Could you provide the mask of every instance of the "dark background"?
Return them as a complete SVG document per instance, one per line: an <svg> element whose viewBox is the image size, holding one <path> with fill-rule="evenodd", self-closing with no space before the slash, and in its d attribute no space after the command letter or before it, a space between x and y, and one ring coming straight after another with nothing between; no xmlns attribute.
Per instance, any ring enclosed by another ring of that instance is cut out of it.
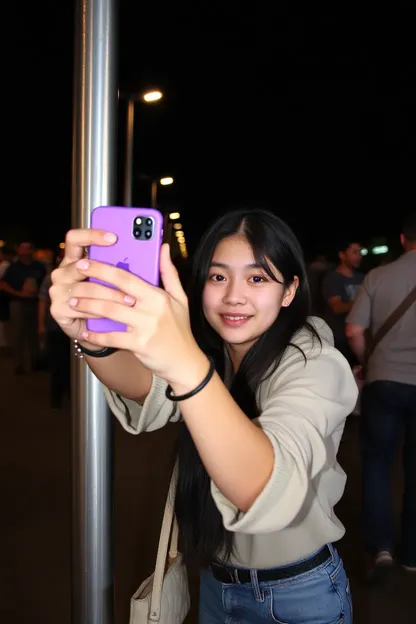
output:
<svg viewBox="0 0 416 624"><path fill-rule="evenodd" d="M350 235L366 243L371 237L384 236L395 242L404 213L414 208L415 122L415 59L412 2L398 2L384 7L362 3L277 3L203 2L119 1L119 81L121 90L139 91L156 85L164 92L164 100L155 106L137 105L136 111L134 204L149 205L149 184L137 181L140 172L154 176L173 175L176 184L159 190L160 203L180 209L190 251L209 220L231 207L243 203L265 204L292 224L308 255L320 249L332 250L340 235ZM12 240L31 236L38 245L56 245L70 226L74 4L72 0L45 1L41 3L23 2L6 8L3 36L4 102L3 133L7 174L4 178L0 238ZM123 148L125 108L120 104L120 154Z"/></svg>

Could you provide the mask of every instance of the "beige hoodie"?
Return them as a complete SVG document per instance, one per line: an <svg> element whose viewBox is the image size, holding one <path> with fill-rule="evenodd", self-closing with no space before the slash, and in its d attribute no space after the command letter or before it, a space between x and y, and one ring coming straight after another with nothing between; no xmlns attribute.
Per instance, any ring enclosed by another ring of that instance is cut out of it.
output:
<svg viewBox="0 0 416 624"><path fill-rule="evenodd" d="M307 358L306 365L302 354L294 347L288 348L277 370L258 387L257 398L261 414L257 421L271 441L275 452L275 460L273 472L263 491L246 513L240 511L211 482L211 491L226 528L234 533L234 551L229 563L247 568L271 568L295 562L320 549L323 545L340 540L345 529L332 510L342 496L347 476L337 462L336 457L346 418L354 408L358 393L356 384L347 361L333 346L332 332L320 318L312 317L312 321L321 337L322 349L317 341L313 342L310 332L304 329L297 333L292 342L302 348ZM110 408L126 431L135 434L155 430L180 419L179 407L165 398L166 382L154 376L151 390L143 405L123 398L108 389L104 390Z"/></svg>

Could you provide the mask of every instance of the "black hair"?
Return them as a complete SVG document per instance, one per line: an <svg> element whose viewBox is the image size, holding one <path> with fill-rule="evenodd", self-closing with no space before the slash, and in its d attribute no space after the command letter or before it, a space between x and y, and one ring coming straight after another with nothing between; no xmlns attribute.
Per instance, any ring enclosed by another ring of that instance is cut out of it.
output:
<svg viewBox="0 0 416 624"><path fill-rule="evenodd" d="M255 259L272 279L276 280L271 269L271 264L280 271L286 287L290 286L297 275L299 283L296 293L289 307L282 307L276 320L248 351L233 379L230 391L235 400L250 420L260 415L256 400L256 391L260 383L275 371L294 334L303 327L307 327L311 334L311 339L320 338L308 320L310 309L310 296L302 250L298 241L290 228L274 214L264 210L238 210L224 215L216 221L204 235L194 257L193 270L189 285L189 302L192 331L201 349L214 359L217 371L224 380L225 357L223 340L209 324L204 315L202 307L202 297L213 255L219 242L235 234L243 236L251 246ZM200 458L192 438L184 423L179 442L179 475L175 509L179 525L180 545L185 561L205 567L217 558L227 562L232 551L232 534L224 528L221 516L211 495L210 478Z"/></svg>
<svg viewBox="0 0 416 624"><path fill-rule="evenodd" d="M359 239L353 238L344 238L344 239L340 241L337 247L338 254L339 253L345 253L352 245L356 244L361 245Z"/></svg>

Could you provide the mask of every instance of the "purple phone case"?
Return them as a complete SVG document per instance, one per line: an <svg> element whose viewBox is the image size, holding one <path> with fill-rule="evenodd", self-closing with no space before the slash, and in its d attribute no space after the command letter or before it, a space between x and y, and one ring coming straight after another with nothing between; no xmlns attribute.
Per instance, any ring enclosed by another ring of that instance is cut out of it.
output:
<svg viewBox="0 0 416 624"><path fill-rule="evenodd" d="M118 240L113 246L90 246L89 258L128 270L154 286L159 286L159 266L160 250L163 234L163 216L159 211L149 208L102 206L93 209L91 219L91 228L103 230L117 234ZM154 223L153 237L149 240L136 240L133 235L133 222L136 217L153 217ZM126 325L104 318L102 319L87 319L87 330L99 332L126 331ZM112 287L112 285L93 279L91 280Z"/></svg>

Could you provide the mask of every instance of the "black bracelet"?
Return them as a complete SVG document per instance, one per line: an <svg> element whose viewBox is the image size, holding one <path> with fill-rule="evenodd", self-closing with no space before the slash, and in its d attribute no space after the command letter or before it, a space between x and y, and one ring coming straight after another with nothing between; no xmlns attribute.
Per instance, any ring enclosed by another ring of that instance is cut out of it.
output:
<svg viewBox="0 0 416 624"><path fill-rule="evenodd" d="M118 351L118 349L110 347L105 347L97 351L87 349L80 344L78 340L74 340L74 344L76 353L76 355L83 356L79 354L81 354L99 358L106 357Z"/></svg>
<svg viewBox="0 0 416 624"><path fill-rule="evenodd" d="M185 394L177 396L173 394L171 386L169 384L166 390L166 397L170 400L175 402L182 401L186 400L194 396L198 393L208 384L212 377L215 371L215 365L213 359L209 356L210 367L208 372L206 376L200 384L193 390Z"/></svg>

